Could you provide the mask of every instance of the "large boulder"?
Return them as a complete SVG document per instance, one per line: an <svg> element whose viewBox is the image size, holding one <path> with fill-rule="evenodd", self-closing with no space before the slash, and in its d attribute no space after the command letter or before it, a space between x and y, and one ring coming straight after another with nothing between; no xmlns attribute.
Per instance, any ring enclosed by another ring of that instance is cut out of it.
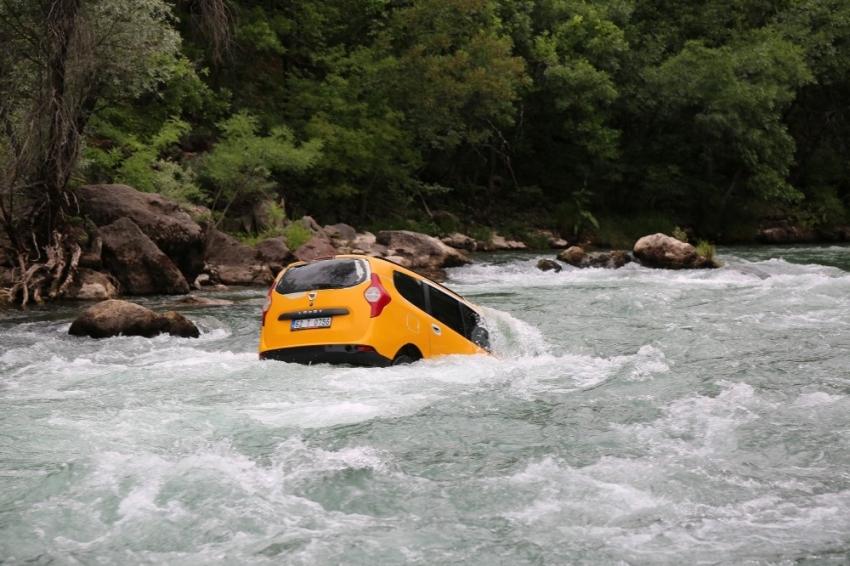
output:
<svg viewBox="0 0 850 566"><path fill-rule="evenodd" d="M136 295L163 294L185 294L189 292L189 285L182 273L170 259L142 231L130 218L121 218L116 221L99 229L99 235L103 242L103 255L104 265L118 280L127 294Z"/></svg>
<svg viewBox="0 0 850 566"><path fill-rule="evenodd" d="M263 259L258 250L241 243L234 237L212 228L208 235L208 249L206 259L213 282L228 285L242 285L246 286L259 285L270 285L274 278L270 267Z"/></svg>
<svg viewBox="0 0 850 566"><path fill-rule="evenodd" d="M388 248L390 256L398 256L408 259L414 269L427 271L460 266L471 263L467 256L436 238L424 234L403 230L383 231L376 236L377 243Z"/></svg>
<svg viewBox="0 0 850 566"><path fill-rule="evenodd" d="M713 261L697 253L692 245L661 233L656 233L639 239L634 246L634 254L641 264L648 267L671 269L686 269L716 267Z"/></svg>
<svg viewBox="0 0 850 566"><path fill-rule="evenodd" d="M338 223L330 226L325 226L324 230L327 236L334 240L342 242L353 242L357 236L356 229L349 225L342 223Z"/></svg>
<svg viewBox="0 0 850 566"><path fill-rule="evenodd" d="M357 235L351 243L351 253L367 255L374 257L385 257L388 253L388 249L384 246L378 243L375 235L368 231Z"/></svg>
<svg viewBox="0 0 850 566"><path fill-rule="evenodd" d="M295 257L300 261L312 261L318 258L323 258L332 257L337 254L337 250L326 237L315 236L299 247L294 253Z"/></svg>
<svg viewBox="0 0 850 566"><path fill-rule="evenodd" d="M277 274L281 269L290 263L295 260L295 256L287 246L285 237L276 237L263 240L256 244L255 248L259 254L259 257L268 264L273 274Z"/></svg>
<svg viewBox="0 0 850 566"><path fill-rule="evenodd" d="M73 190L79 207L80 214L92 220L96 226L104 226L124 217L131 219L152 242L173 261L187 281L192 281L203 269L206 244L204 230L176 202L157 194L140 192L126 185L84 185Z"/></svg>
<svg viewBox="0 0 850 566"><path fill-rule="evenodd" d="M306 228L315 236L325 239L330 239L330 237L320 225L310 216L305 215L300 219L296 221L302 225Z"/></svg>
<svg viewBox="0 0 850 566"><path fill-rule="evenodd" d="M147 308L131 302L113 299L100 302L82 311L73 322L69 330L69 335L102 338L120 335L152 337L162 333L183 337L197 337L201 334L196 326L182 315L173 311L169 311L163 314L158 314Z"/></svg>

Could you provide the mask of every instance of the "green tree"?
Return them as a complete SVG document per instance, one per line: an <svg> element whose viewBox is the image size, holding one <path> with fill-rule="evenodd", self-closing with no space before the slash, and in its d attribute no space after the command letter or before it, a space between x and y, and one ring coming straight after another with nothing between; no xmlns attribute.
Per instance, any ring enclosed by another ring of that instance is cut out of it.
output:
<svg viewBox="0 0 850 566"><path fill-rule="evenodd" d="M60 293L59 283L74 269L74 243L66 243L63 232L72 201L68 194L69 181L78 162L86 126L102 101L132 98L156 88L169 74L180 39L170 24L170 7L161 0L4 0L0 5L0 124L0 216L20 271L21 283L12 293L21 292L24 304L31 298L40 299L42 285L52 281L49 296Z"/></svg>
<svg viewBox="0 0 850 566"><path fill-rule="evenodd" d="M242 111L219 125L223 135L210 152L202 157L197 165L199 176L208 182L214 194L211 199L213 212L220 211L220 223L234 205L252 204L273 197L277 184L271 177L273 172L296 172L306 170L318 157L321 147L321 141L313 141L297 146L292 131L284 126L274 127L266 137L258 135L259 127L257 119Z"/></svg>
<svg viewBox="0 0 850 566"><path fill-rule="evenodd" d="M617 161L620 156L620 132L612 108L621 95L617 77L629 48L622 27L625 20L624 8L617 3L599 2L590 4L573 0L539 0L526 3L524 12L517 10L509 16L520 49L533 72L533 86L523 101L525 116L520 148L521 174L527 183L540 186L546 200L573 206L573 195L589 186L594 194L600 194L604 184L616 181ZM584 206L592 206L588 198Z"/></svg>
<svg viewBox="0 0 850 566"><path fill-rule="evenodd" d="M672 136L663 136L666 145L675 144L676 149L673 153L660 146L667 167L674 166L680 173L678 181L692 188L689 198L692 206L703 206L709 202L721 209L735 193L742 193L743 197L774 201L795 201L801 196L786 180L794 157L794 142L783 120L783 112L788 109L799 88L812 79L800 49L771 30L751 31L745 38L712 48L699 41L688 41L681 51L657 67L647 70L646 78L651 94L651 113L658 129L679 130Z"/></svg>
<svg viewBox="0 0 850 566"><path fill-rule="evenodd" d="M512 149L509 139L516 122L517 104L527 83L524 60L513 53L514 46L498 14L498 3L491 0L418 0L392 11L375 47L382 50L399 63L389 79L391 107L402 113L412 147L421 153L422 168L416 180L425 185L452 188L443 201L465 200L478 209L492 202L495 179L503 175L512 177ZM483 202L478 193L479 186L486 190ZM457 190L464 187L471 189L465 195ZM412 182L411 187L416 191L421 185Z"/></svg>

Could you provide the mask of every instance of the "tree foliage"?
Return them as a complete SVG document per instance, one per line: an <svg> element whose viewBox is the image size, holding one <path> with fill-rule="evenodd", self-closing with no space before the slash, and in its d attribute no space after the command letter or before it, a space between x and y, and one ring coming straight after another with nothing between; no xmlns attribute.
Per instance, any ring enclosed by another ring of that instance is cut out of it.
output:
<svg viewBox="0 0 850 566"><path fill-rule="evenodd" d="M51 236L70 206L69 182L119 182L212 206L216 215L230 214L261 199L285 200L290 213L310 213L325 221L381 222L418 216L435 226L435 210L447 210L470 224L517 223L528 217L584 232L601 229L610 217L659 216L713 237L743 218L751 225L777 209L812 226L847 221L850 191L850 6L838 0L709 0L685 4L664 0L329 0L0 0L0 209L9 246L29 258L55 243Z"/></svg>
<svg viewBox="0 0 850 566"><path fill-rule="evenodd" d="M7 233L19 254L33 253L25 227L32 224L42 229L34 235L45 241L62 222L71 206L66 190L79 159L86 126L99 105L136 97L154 88L167 77L172 66L168 62L179 46L179 36L171 25L168 6L160 0L104 0L99 2L78 0L4 0L0 5L0 35L5 39L0 45L0 119L2 123L0 195L0 210Z"/></svg>
<svg viewBox="0 0 850 566"><path fill-rule="evenodd" d="M242 112L221 123L221 137L209 153L202 157L198 167L201 177L209 182L213 192L212 206L215 210L219 202L223 203L222 216L226 216L232 206L245 201L256 202L273 197L272 189L277 185L270 178L273 172L282 173L304 171L315 161L322 144L317 140L296 147L291 130L282 126L274 127L266 137L258 135L259 126L256 118Z"/></svg>

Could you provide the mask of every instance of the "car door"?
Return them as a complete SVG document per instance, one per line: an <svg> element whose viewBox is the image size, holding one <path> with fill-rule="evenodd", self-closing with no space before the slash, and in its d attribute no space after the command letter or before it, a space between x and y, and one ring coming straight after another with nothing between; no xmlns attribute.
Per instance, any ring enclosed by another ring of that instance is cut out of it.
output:
<svg viewBox="0 0 850 566"><path fill-rule="evenodd" d="M461 309L461 303L456 298L432 285L427 285L429 311L431 315L428 332L432 356L446 355L462 353L472 353L476 348L464 337L464 321Z"/></svg>
<svg viewBox="0 0 850 566"><path fill-rule="evenodd" d="M393 271L393 283L399 294L416 309L410 309L405 316L404 328L398 329L407 333L408 340L417 346L424 357L430 357L430 345L426 328L431 318L427 312L427 305L426 284L420 280L399 271Z"/></svg>

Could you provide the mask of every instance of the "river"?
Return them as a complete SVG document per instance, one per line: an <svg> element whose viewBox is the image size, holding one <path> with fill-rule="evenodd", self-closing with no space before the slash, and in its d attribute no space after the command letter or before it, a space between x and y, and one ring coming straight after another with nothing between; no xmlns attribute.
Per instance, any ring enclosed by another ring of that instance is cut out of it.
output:
<svg viewBox="0 0 850 566"><path fill-rule="evenodd" d="M119 337L96 341L66 335L80 304L0 313L0 564L285 564L289 565L760 564L848 564L850 550L850 247L720 248L724 268L710 271L660 271L638 267L541 272L534 268L539 254L480 255L474 265L450 270L449 286L486 309L495 356L453 356L385 370L259 362L256 351L264 289L236 290L215 296L233 300L232 306L179 308L203 331L199 339ZM155 309L174 308L171 296L138 301Z"/></svg>

